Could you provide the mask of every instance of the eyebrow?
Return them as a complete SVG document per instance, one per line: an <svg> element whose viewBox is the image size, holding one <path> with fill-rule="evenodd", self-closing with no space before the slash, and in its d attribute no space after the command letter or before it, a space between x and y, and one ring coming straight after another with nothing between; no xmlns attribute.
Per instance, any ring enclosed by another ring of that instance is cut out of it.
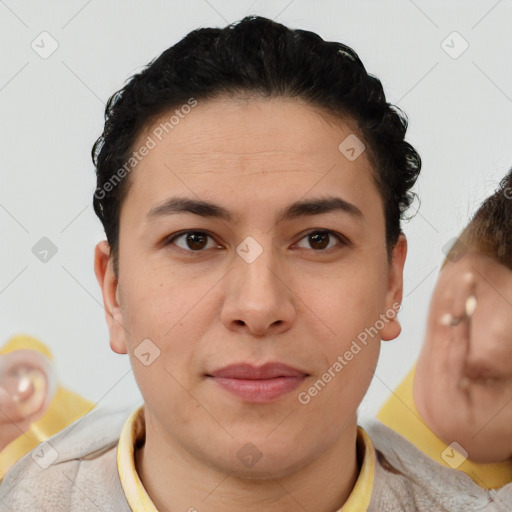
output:
<svg viewBox="0 0 512 512"><path fill-rule="evenodd" d="M339 197L330 196L329 197L298 201L286 207L279 212L277 218L278 223L286 220L290 220L305 216L311 216L335 212L340 212L348 214L354 218L360 220L365 219L362 211L355 205ZM206 201L182 197L172 197L151 209L146 216L148 220L164 216L187 213L196 215L207 218L215 218L233 223L234 217L230 211L219 205Z"/></svg>

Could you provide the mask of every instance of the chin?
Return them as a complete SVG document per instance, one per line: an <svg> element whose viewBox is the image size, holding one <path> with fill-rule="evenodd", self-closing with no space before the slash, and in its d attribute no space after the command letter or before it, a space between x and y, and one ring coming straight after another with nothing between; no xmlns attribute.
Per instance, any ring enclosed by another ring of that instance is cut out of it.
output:
<svg viewBox="0 0 512 512"><path fill-rule="evenodd" d="M279 450L268 448L262 445L259 449L256 444L246 443L232 452L228 458L224 457L209 456L210 463L223 472L230 473L236 478L241 480L256 481L266 481L278 478L282 478L294 473L307 465L306 459L297 454L296 450L292 448ZM311 460L315 457L311 456Z"/></svg>

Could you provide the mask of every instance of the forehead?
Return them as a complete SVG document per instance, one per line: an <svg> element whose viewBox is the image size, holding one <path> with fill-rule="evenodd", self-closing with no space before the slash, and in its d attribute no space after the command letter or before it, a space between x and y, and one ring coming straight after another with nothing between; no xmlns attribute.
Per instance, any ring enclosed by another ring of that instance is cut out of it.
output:
<svg viewBox="0 0 512 512"><path fill-rule="evenodd" d="M180 109L164 113L142 131L135 146L143 144L147 136L152 137L160 149L164 148L177 152L175 156L203 162L204 151L208 151L208 160L213 165L219 158L226 159L229 153L238 161L269 158L271 152L281 152L288 158L295 156L297 160L307 154L309 158L317 156L319 160L329 154L337 153L340 142L355 131L355 122L349 117L340 119L301 100L281 97L275 98L263 98L258 96L242 97L228 97L222 96L214 99L198 101L196 106L187 114L179 118L172 114ZM171 118L175 124L168 126Z"/></svg>
<svg viewBox="0 0 512 512"><path fill-rule="evenodd" d="M126 201L135 196L139 202L156 204L177 191L186 192L188 196L204 199L212 199L222 194L226 200L243 205L251 204L256 208L264 208L274 201L291 201L309 193L323 194L337 192L346 200L363 208L373 205L383 217L383 204L374 181L374 171L361 137L355 130L353 119L339 119L302 101L288 98L233 98L221 97L213 100L198 101L196 106L184 113L179 107L155 120L141 132L133 150L151 141L152 149L146 154L130 177L132 183ZM353 152L346 153L347 146L353 146ZM361 153L354 158L354 151Z"/></svg>

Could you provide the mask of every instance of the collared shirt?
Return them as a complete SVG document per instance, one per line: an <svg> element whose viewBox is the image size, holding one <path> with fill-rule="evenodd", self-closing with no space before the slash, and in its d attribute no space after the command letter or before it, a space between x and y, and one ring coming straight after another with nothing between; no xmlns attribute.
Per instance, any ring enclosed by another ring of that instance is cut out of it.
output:
<svg viewBox="0 0 512 512"><path fill-rule="evenodd" d="M448 468L453 468L444 457L458 456L461 460L464 456L447 445L433 433L421 419L414 402L413 387L416 366L414 366L405 378L395 390L379 412L377 417L383 423L396 432L404 437L425 454L437 462ZM512 481L512 461L508 460L500 463L478 464L466 458L457 468L472 478L474 482L484 489L497 489Z"/></svg>
<svg viewBox="0 0 512 512"><path fill-rule="evenodd" d="M78 421L58 433L17 462L8 472L0 486L1 510L51 512L97 512L100 507L103 512L156 511L155 507L140 483L135 469L134 454L139 444L145 441L141 411L134 414L133 409L112 410L107 407L97 407ZM357 481L348 500L338 512L385 512L429 512L440 510L463 512L477 510L483 512L510 512L512 508L512 484L489 490L480 487L466 473L445 467L430 458L401 436L379 421L365 422L364 428L371 439L371 444L362 431L358 431L357 451L360 470ZM124 434L120 443L120 434L124 428ZM328 475L335 480L337 475Z"/></svg>
<svg viewBox="0 0 512 512"><path fill-rule="evenodd" d="M142 511L147 512L159 512L147 493L136 470L135 461L135 448L144 443L145 435L144 406L141 406L132 413L126 421L121 432L117 449L117 466L120 479L127 501L134 512ZM369 506L374 482L375 462L375 452L370 438L362 428L358 426L357 437L357 446L359 458L362 462L360 471L354 487L346 502L337 512L362 512L367 511Z"/></svg>

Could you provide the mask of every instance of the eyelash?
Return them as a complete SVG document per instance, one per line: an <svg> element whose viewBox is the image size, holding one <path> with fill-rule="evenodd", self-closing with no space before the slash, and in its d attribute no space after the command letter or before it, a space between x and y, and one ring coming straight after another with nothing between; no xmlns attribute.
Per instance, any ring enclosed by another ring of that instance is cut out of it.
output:
<svg viewBox="0 0 512 512"><path fill-rule="evenodd" d="M337 239L339 243L335 246L328 249L309 249L317 253L328 253L342 246L350 246L351 242L343 235L335 231L327 229L315 229L306 233L299 239L298 243L309 236L315 234L327 234ZM189 230L185 231L182 231L170 236L164 241L164 245L167 246L173 244L178 239L184 236L192 233L197 234L205 235L214 240L214 237L206 231L194 230ZM189 249L185 249L182 247L176 246L177 248L190 254L205 252L208 249L193 250Z"/></svg>

